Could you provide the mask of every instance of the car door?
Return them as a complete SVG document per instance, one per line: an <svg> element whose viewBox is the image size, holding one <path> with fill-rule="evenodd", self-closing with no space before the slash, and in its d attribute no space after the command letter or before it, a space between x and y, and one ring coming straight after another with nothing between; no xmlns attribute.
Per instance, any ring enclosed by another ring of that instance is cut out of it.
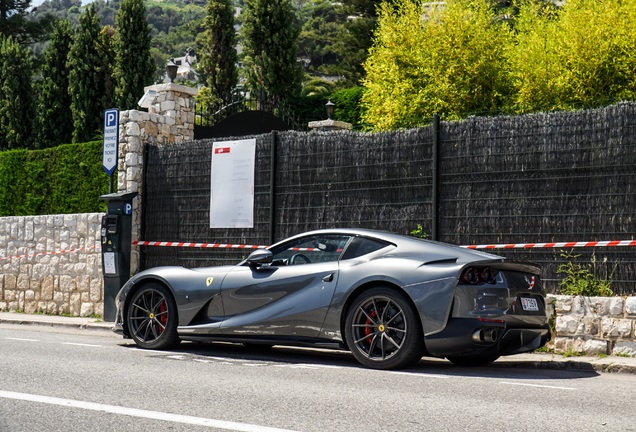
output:
<svg viewBox="0 0 636 432"><path fill-rule="evenodd" d="M236 267L224 279L221 286L221 293L225 315L221 328L222 334L241 336L279 336L318 337L338 282L339 258L351 236L323 236L302 237L272 249L273 261L270 265L253 266L245 265Z"/></svg>

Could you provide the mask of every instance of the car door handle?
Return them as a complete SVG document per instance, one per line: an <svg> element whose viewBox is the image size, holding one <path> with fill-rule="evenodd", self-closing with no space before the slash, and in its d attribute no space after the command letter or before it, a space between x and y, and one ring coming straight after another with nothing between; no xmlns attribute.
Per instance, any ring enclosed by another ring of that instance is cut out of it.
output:
<svg viewBox="0 0 636 432"><path fill-rule="evenodd" d="M334 279L334 274L332 273L323 277L322 280L324 282L332 282Z"/></svg>

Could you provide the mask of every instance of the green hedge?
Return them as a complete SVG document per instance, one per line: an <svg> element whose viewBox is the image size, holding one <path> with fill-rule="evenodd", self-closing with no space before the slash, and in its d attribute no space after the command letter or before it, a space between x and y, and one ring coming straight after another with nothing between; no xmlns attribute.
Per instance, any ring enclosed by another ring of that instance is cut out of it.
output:
<svg viewBox="0 0 636 432"><path fill-rule="evenodd" d="M40 150L13 150L0 152L0 216L12 216L98 212L105 211L106 205L98 196L108 193L109 180L102 167L102 141L95 141L86 143L62 145L58 147Z"/></svg>
<svg viewBox="0 0 636 432"><path fill-rule="evenodd" d="M307 122L323 120L327 119L326 112L326 104L329 99L335 104L334 115L332 119L351 123L353 126L353 130L363 130L364 126L361 119L362 111L361 99L364 91L363 87L353 87L335 91L329 95L326 93L308 96L299 96L289 101L291 107L298 118L300 123L307 126Z"/></svg>

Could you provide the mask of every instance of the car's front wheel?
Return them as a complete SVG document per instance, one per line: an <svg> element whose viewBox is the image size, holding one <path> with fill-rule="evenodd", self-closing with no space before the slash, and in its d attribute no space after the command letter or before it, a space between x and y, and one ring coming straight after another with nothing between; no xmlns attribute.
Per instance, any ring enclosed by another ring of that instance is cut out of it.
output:
<svg viewBox="0 0 636 432"><path fill-rule="evenodd" d="M393 289L384 287L376 287L368 290L359 295L353 302L347 313L345 327L345 337L349 348L356 359L365 366L376 369L391 369L405 367L415 363L421 358L424 350L423 341L423 334L417 314L405 295Z"/></svg>
<svg viewBox="0 0 636 432"><path fill-rule="evenodd" d="M138 346L147 349L169 349L179 344L180 340L177 333L177 315L176 304L170 291L163 285L156 283L150 283L141 287L133 296L127 310L127 323L129 334Z"/></svg>

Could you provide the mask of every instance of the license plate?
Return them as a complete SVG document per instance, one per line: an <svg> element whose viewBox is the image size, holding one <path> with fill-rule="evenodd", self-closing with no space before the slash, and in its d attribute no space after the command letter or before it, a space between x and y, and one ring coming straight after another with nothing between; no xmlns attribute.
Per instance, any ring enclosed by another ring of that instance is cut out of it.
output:
<svg viewBox="0 0 636 432"><path fill-rule="evenodd" d="M522 297L521 300L522 305L522 309L525 311L537 311L539 310L537 300L533 298L526 298Z"/></svg>

